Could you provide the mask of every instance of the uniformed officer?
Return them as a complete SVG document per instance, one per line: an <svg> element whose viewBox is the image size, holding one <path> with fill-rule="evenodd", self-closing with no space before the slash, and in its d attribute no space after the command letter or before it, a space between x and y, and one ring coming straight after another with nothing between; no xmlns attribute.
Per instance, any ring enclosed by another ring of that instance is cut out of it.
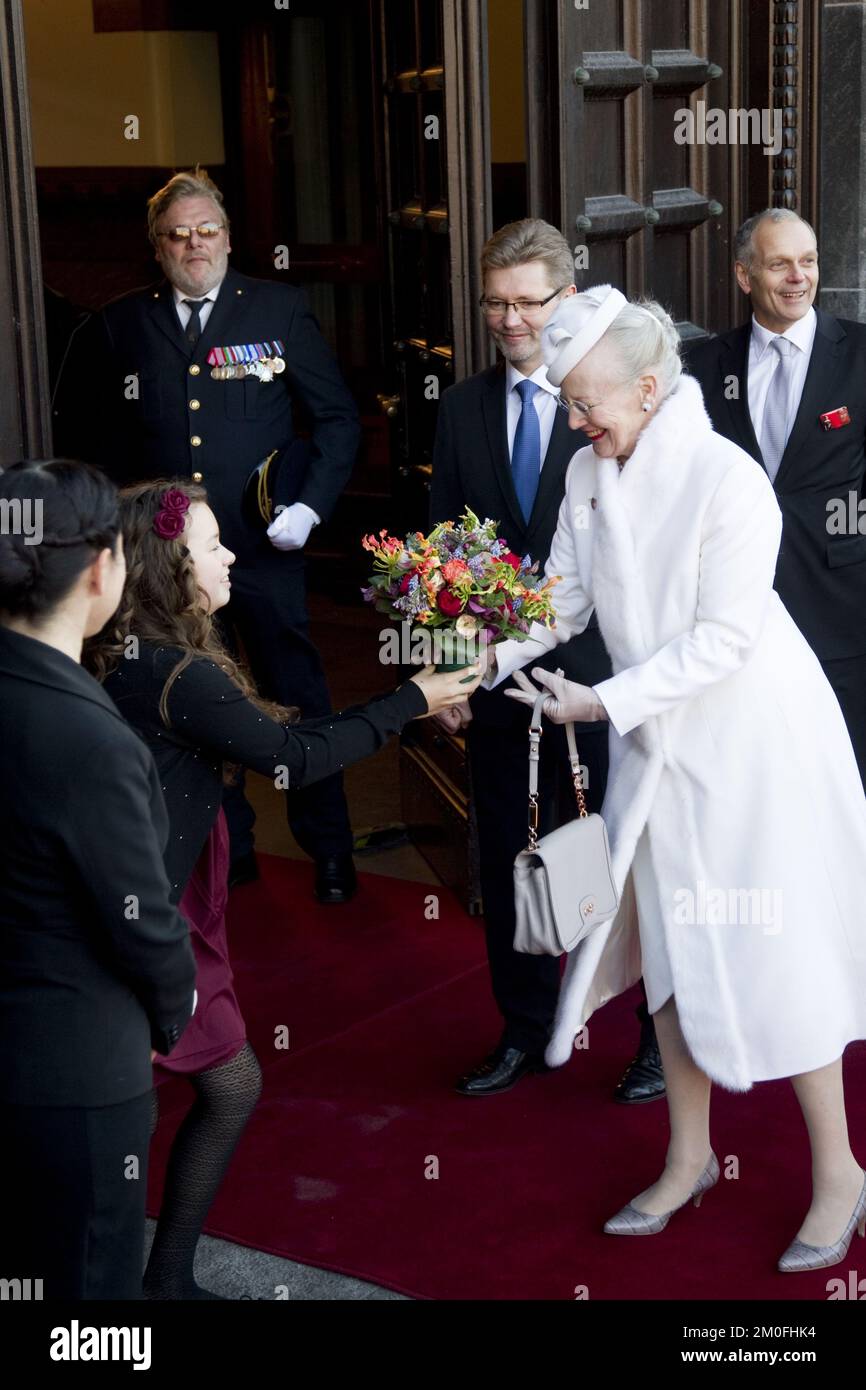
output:
<svg viewBox="0 0 866 1390"><path fill-rule="evenodd" d="M309 636L305 599L303 548L313 527L328 518L351 473L360 434L357 410L301 288L239 275L229 266L230 230L221 192L202 168L174 175L148 202L148 232L165 277L162 283L121 296L92 317L72 341L57 396L55 419L58 444L102 465L119 484L155 477L187 477L206 486L226 546L237 554L228 622L241 639L260 691L281 703L298 705L304 718L332 711L319 656ZM316 862L316 896L323 902L344 902L356 889L351 828L340 774L300 791L287 792L289 824L298 843ZM293 481L290 502L269 525L244 504L245 485L263 459L294 441L293 400L301 402L313 424L304 469ZM235 883L257 876L252 837L254 814L239 789L226 795ZM227 364L241 365L242 375L224 371Z"/></svg>

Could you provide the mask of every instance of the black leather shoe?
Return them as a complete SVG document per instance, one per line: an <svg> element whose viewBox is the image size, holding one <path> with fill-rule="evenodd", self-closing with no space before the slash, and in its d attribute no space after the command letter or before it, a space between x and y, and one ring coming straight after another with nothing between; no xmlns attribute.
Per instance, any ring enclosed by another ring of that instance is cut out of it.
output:
<svg viewBox="0 0 866 1390"><path fill-rule="evenodd" d="M547 1071L547 1067L542 1057L509 1047L491 1054L479 1066L456 1083L455 1090L460 1094L468 1096L478 1096L495 1094L509 1090L528 1074Z"/></svg>
<svg viewBox="0 0 866 1390"><path fill-rule="evenodd" d="M260 876L256 855L254 849L231 861L228 879L229 889L259 880Z"/></svg>
<svg viewBox="0 0 866 1390"><path fill-rule="evenodd" d="M347 902L357 892L357 877L351 853L316 860L315 896L322 904L336 904Z"/></svg>
<svg viewBox="0 0 866 1390"><path fill-rule="evenodd" d="M621 1104L638 1104L647 1103L665 1096L666 1089L660 1053L654 1037L652 1041L642 1042L635 1057L629 1065L614 1092L614 1099Z"/></svg>

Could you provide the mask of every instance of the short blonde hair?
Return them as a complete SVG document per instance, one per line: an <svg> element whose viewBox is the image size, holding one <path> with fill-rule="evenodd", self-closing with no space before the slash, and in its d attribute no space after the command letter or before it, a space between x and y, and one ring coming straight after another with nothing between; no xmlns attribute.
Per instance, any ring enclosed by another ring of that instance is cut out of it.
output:
<svg viewBox="0 0 866 1390"><path fill-rule="evenodd" d="M481 269L485 278L489 270L507 269L533 261L539 261L545 265L552 283L558 290L574 283L574 263L571 248L562 233L549 223L537 218L527 218L504 225L488 239L481 252Z"/></svg>
<svg viewBox="0 0 866 1390"><path fill-rule="evenodd" d="M231 231L229 219L225 209L222 193L203 167L196 165L194 169L175 173L164 186L151 196L147 204L147 216L148 236L154 246L158 246L157 227L160 218L173 202L181 198L198 196L207 197L218 207L227 232Z"/></svg>

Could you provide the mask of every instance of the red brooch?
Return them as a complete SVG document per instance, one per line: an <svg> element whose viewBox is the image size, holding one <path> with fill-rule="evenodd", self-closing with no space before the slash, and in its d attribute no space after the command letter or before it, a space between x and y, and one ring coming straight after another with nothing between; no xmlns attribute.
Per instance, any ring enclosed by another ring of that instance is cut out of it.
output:
<svg viewBox="0 0 866 1390"><path fill-rule="evenodd" d="M840 428L850 423L850 416L847 406L842 406L823 414L819 418L820 422L825 431Z"/></svg>

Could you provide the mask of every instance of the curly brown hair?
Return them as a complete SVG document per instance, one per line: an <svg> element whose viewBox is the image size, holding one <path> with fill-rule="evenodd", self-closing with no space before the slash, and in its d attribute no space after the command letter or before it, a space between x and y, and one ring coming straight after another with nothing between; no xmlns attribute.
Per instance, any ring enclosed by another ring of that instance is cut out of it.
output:
<svg viewBox="0 0 866 1390"><path fill-rule="evenodd" d="M181 535L168 540L155 533L153 524L167 489L185 495L191 504L208 502L206 488L185 480L154 480L129 487L120 492L120 516L127 566L127 575L119 607L102 631L85 642L82 660L85 666L101 683L126 655L128 638L181 649L183 654L165 682L158 709L164 724L169 728L168 695L176 679L195 659L206 658L217 663L249 700L265 713L282 722L298 722L300 709L278 705L259 696L248 673L228 652L218 634L213 617L202 602L203 593L197 581L193 559Z"/></svg>

